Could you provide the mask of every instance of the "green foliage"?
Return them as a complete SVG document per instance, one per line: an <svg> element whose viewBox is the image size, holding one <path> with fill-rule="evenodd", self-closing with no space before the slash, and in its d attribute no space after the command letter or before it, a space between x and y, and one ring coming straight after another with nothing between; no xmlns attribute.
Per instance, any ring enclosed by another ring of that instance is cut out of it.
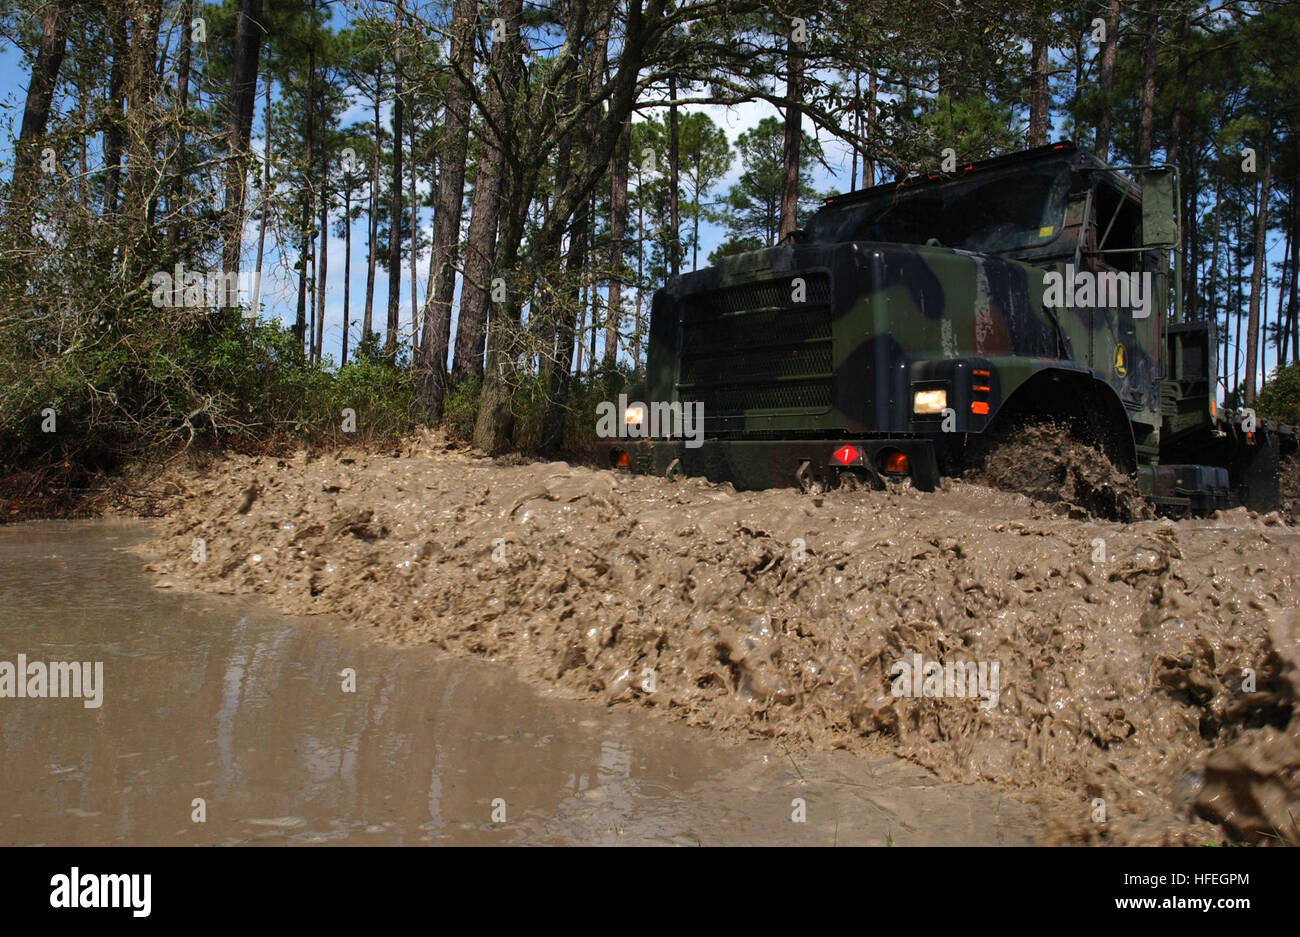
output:
<svg viewBox="0 0 1300 937"><path fill-rule="evenodd" d="M769 116L760 121L758 125L740 136L737 143L744 169L739 181L730 190L722 219L726 222L730 241L757 240L768 246L775 244L779 229L785 131L783 121ZM817 140L804 133L801 139L799 184L798 189L800 215L815 207L817 196L813 188L809 167L823 156Z"/></svg>
<svg viewBox="0 0 1300 937"><path fill-rule="evenodd" d="M594 459L596 442L597 405L603 401L615 402L633 378L632 372L622 367L614 371L593 376L589 374L575 376L571 379L564 415L563 441L560 454L577 459ZM542 432L549 401L545 375L522 375L513 395L512 410L514 417L514 445L520 452L538 452L541 446Z"/></svg>
<svg viewBox="0 0 1300 937"><path fill-rule="evenodd" d="M708 260L709 264L716 264L724 257L755 250L760 250L766 246L762 239L754 236L731 237L717 246L709 255Z"/></svg>
<svg viewBox="0 0 1300 937"><path fill-rule="evenodd" d="M1257 396L1255 409L1261 418L1276 420L1293 425L1300 425L1300 364L1291 364L1284 368L1276 369L1267 384Z"/></svg>
<svg viewBox="0 0 1300 937"><path fill-rule="evenodd" d="M454 437L463 441L468 441L472 439L474 425L477 415L482 382L478 379L471 379L451 387L444 398L443 409L443 421L449 433Z"/></svg>
<svg viewBox="0 0 1300 937"><path fill-rule="evenodd" d="M681 166L681 180L686 198L682 207L682 219L691 225L691 233L684 239L691 249L692 269L698 265L699 238L698 233L700 222L708 217L708 197L714 186L730 169L733 155L724 131L703 112L682 114L679 130L679 143Z"/></svg>
<svg viewBox="0 0 1300 937"><path fill-rule="evenodd" d="M409 430L412 389L409 373L380 359L362 356L333 373L302 362L292 331L278 324L233 317L195 319L173 329L140 323L139 329L114 341L88 344L63 355L33 359L28 348L7 344L0 352L0 444L10 468L70 458L98 467L110 468L127 459L179 445L219 446L234 440L253 443L292 438L339 442L390 437ZM345 436L341 430L343 408L355 410L357 436ZM55 410L57 432L42 433L42 409Z"/></svg>

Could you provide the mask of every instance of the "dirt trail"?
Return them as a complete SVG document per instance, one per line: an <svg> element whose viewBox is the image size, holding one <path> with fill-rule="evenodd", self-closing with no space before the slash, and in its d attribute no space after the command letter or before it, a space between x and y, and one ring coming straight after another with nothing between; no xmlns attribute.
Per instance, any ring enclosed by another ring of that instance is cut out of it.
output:
<svg viewBox="0 0 1300 937"><path fill-rule="evenodd" d="M1237 510L1207 521L1144 520L1125 525L1083 518L1066 503L1047 504L963 482L946 482L940 491L832 492L811 498L789 490L738 493L727 485L637 477L555 463L500 465L424 435L392 455L232 459L193 479L148 551L164 585L261 595L286 612L340 614L391 643L435 645L448 653L508 659L525 679L613 702L632 701L715 730L783 738L792 747L894 751L955 781L988 780L1042 808L1055 841L1192 844L1232 836L1254 841L1300 838L1286 811L1300 818L1300 720L1291 716L1300 683L1297 617L1300 539L1295 528ZM923 683L932 667L983 663L982 681ZM916 668L916 694L900 695L903 663Z"/></svg>

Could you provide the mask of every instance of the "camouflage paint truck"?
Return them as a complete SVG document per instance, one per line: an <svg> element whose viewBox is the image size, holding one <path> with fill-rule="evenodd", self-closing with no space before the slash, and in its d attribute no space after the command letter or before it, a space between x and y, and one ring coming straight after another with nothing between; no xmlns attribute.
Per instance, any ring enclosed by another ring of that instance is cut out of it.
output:
<svg viewBox="0 0 1300 937"><path fill-rule="evenodd" d="M923 490L962 470L979 440L1026 420L1055 419L1088 437L1121 471L1135 475L1142 493L1172 513L1205 512L1239 503L1263 511L1278 506L1278 459L1296 448L1295 429L1256 419L1250 411L1216 412L1217 345L1212 322L1183 322L1175 263L1179 241L1177 176L1168 166L1129 167L1126 175L1071 144L1055 144L826 199L802 230L777 247L724 258L717 266L678 276L655 294L651 314L645 384L628 389L617 437L601 440L601 457L611 465L645 473L700 475L744 488L833 485L849 477L878 486L904 477ZM650 414L693 403L702 406L703 423L694 439L670 423L651 438Z"/></svg>

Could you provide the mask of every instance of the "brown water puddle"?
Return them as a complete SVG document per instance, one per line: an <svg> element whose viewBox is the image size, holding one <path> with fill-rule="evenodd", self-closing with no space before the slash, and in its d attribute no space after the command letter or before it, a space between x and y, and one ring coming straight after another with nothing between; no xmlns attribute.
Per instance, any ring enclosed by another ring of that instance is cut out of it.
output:
<svg viewBox="0 0 1300 937"><path fill-rule="evenodd" d="M648 718L643 711L538 694L497 663L439 660L431 650L385 648L322 617L293 620L250 600L186 595L152 589L130 547L151 533L143 522L44 522L0 529L0 661L103 661L103 705L92 710L76 699L0 698L0 844L444 843L461 844L1024 844L1039 838L1038 821L1026 807L989 787L944 784L914 765L892 758L865 759L842 752L789 755L774 743L725 744L708 733ZM356 670L356 693L342 692L344 668ZM791 822L795 797L806 802L806 823ZM206 823L191 822L195 797L205 800ZM492 821L496 798L504 800L505 822Z"/></svg>

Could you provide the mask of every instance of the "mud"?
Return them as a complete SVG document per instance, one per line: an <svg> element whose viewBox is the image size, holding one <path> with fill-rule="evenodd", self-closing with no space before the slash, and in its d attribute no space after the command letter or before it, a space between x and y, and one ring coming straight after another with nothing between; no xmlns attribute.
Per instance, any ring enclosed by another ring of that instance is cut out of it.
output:
<svg viewBox="0 0 1300 937"><path fill-rule="evenodd" d="M771 739L722 744L708 734L591 701L566 700L520 682L504 664L442 657L436 648L389 648L324 616L301 620L272 611L259 598L159 592L128 547L150 536L143 521L24 524L0 529L0 659L86 659L103 664L101 706L89 710L74 699L0 697L0 844L457 844L838 845L1029 844L1041 835L1032 810L989 786L944 784L920 767L887 755L865 759L844 751L795 753ZM355 692L342 692L343 669L355 671ZM790 822L796 797L805 805L804 823ZM195 821L196 798L203 802L203 822Z"/></svg>
<svg viewBox="0 0 1300 937"><path fill-rule="evenodd" d="M1280 469L1280 491L1284 514L1291 524L1300 524L1300 453L1283 460Z"/></svg>
<svg viewBox="0 0 1300 937"><path fill-rule="evenodd" d="M1126 522L1153 517L1153 513L1143 498L1133 478L1116 470L1100 450L1077 439L1067 426L1049 422L1039 422L991 436L991 444L973 454L973 466L965 473L968 480L1002 490L1021 493L1036 500L1060 505L1066 513L1077 517L1085 515Z"/></svg>
<svg viewBox="0 0 1300 937"><path fill-rule="evenodd" d="M1297 662L1287 647L1300 574L1300 536L1277 517L1232 510L1208 521L1141 520L1125 525L1088 517L1065 500L1048 503L962 481L946 481L940 491L832 492L812 498L790 490L741 493L696 479L674 482L553 463L502 466L425 435L394 455L230 459L208 476L193 479L147 552L163 586L262 595L284 612L336 614L383 642L508 661L526 682L613 704L636 704L725 735L773 738L794 751L846 749L866 757L895 752L953 782L991 781L1040 808L1055 842L1196 843L1228 839L1296 842L1297 832L1275 822L1298 789L1293 763L1300 727L1293 715ZM900 663L996 666L996 692L956 696L962 681L939 687L940 696L900 693Z"/></svg>

